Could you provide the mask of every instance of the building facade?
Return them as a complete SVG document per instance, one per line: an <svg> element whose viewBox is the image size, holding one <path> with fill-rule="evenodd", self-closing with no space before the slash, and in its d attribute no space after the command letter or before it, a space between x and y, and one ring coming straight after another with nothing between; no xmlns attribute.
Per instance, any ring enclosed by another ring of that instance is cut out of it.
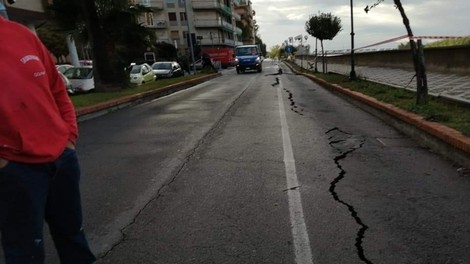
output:
<svg viewBox="0 0 470 264"><path fill-rule="evenodd" d="M137 0L130 0L130 4L139 4L149 8L149 12L145 13L139 18L139 22L145 26L154 29L156 34L157 42L163 42L172 44L181 52L188 50L188 32L194 35L194 41L193 45L197 45L203 49L227 47L233 47L237 45L248 44L254 43L253 11L251 8L251 2L247 0ZM249 25L248 29L252 31L248 34L253 37L242 39L243 32L241 28L237 27L237 21L245 25Z"/></svg>
<svg viewBox="0 0 470 264"><path fill-rule="evenodd" d="M5 0L0 0L4 2L10 20L16 21L23 24L27 26L34 32L36 25L43 23L46 19L45 8L48 4L48 0L16 0L14 4L10 4Z"/></svg>

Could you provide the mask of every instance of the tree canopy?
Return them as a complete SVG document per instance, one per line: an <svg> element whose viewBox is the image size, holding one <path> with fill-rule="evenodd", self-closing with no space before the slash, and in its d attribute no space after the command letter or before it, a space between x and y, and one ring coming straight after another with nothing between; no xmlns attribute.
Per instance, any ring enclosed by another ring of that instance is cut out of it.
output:
<svg viewBox="0 0 470 264"><path fill-rule="evenodd" d="M311 16L307 22L306 20L305 26L307 33L316 38L322 41L325 40L331 40L342 30L341 19L335 16L330 13L319 13L321 14Z"/></svg>
<svg viewBox="0 0 470 264"><path fill-rule="evenodd" d="M74 37L79 39L81 43L85 44L89 43L92 48L93 65L95 73L95 85L97 90L105 90L114 87L120 87L127 82L128 75L123 71L124 67L137 58L143 57L144 52L154 48L154 43L156 43L155 34L148 29L138 23L137 16L144 12L148 11L145 7L137 5L135 6L129 6L129 0L54 0L50 8L52 16L60 27L73 33Z"/></svg>
<svg viewBox="0 0 470 264"><path fill-rule="evenodd" d="M310 16L309 20L306 21L305 26L307 33L316 38L320 40L322 53L323 71L325 71L324 52L323 40L331 40L342 30L341 19L335 16L330 13L319 13L318 15L314 15Z"/></svg>

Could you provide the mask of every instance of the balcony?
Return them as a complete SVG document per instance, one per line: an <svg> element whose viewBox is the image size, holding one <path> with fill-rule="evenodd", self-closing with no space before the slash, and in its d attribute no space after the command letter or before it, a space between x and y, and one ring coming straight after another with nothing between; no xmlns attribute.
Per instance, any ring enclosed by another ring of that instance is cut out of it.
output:
<svg viewBox="0 0 470 264"><path fill-rule="evenodd" d="M234 18L236 21L240 21L241 19L241 17L238 13L234 12L232 13L234 14L232 14Z"/></svg>
<svg viewBox="0 0 470 264"><path fill-rule="evenodd" d="M164 4L163 0L133 0L135 1L131 1L131 3L138 4L156 11L159 10L163 10L164 8Z"/></svg>
<svg viewBox="0 0 470 264"><path fill-rule="evenodd" d="M226 14L227 15L231 16L232 15L232 11L230 7L220 3L217 1L206 0L202 1L193 1L192 4L193 9L197 10L198 9L214 9L219 10Z"/></svg>
<svg viewBox="0 0 470 264"><path fill-rule="evenodd" d="M148 27L160 29L168 28L168 24L167 21L163 20L155 20L153 24L154 25L148 25Z"/></svg>
<svg viewBox="0 0 470 264"><path fill-rule="evenodd" d="M239 6L251 6L252 4L250 0L239 0Z"/></svg>
<svg viewBox="0 0 470 264"><path fill-rule="evenodd" d="M202 46L212 46L217 45L232 46L243 45L243 42L233 40L229 39L214 39L212 40L208 39L200 39L202 40L198 40L198 44Z"/></svg>
<svg viewBox="0 0 470 264"><path fill-rule="evenodd" d="M37 0L32 0L30 1L18 1L13 5L7 5L6 7L8 15L11 20L19 22L29 26L36 24L43 24L47 17L45 13L46 8L43 4L43 1Z"/></svg>
<svg viewBox="0 0 470 264"><path fill-rule="evenodd" d="M197 27L223 27L223 24L221 19L198 19L194 21L194 26Z"/></svg>

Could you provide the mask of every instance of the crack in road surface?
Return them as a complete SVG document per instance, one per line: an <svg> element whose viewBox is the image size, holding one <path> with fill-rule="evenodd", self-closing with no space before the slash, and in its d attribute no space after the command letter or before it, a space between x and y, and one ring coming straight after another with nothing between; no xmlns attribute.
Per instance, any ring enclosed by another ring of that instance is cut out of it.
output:
<svg viewBox="0 0 470 264"><path fill-rule="evenodd" d="M295 102L293 98L293 93L289 90L285 88L282 90L285 90L288 94L288 99L290 102L290 110L291 110L296 113L302 116L303 116L303 113L300 113L304 111L301 107L299 111L299 109Z"/></svg>
<svg viewBox="0 0 470 264"><path fill-rule="evenodd" d="M346 206L356 222L360 227L357 233L355 246L356 246L358 257L365 263L372 264L372 262L366 258L362 244L366 232L368 228L359 216L355 208L351 205L341 199L336 191L336 188L340 181L345 178L346 172L340 164L340 161L346 158L349 154L362 147L365 141L363 137L353 135L343 131L336 127L335 128L328 130L325 134L329 135L329 145L340 153L333 159L340 172L336 178L331 182L329 190L335 201Z"/></svg>

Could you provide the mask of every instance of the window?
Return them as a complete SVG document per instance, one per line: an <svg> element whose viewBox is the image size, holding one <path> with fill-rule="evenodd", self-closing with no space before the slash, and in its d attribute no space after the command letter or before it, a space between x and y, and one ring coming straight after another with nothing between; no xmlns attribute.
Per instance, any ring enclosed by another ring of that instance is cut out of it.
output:
<svg viewBox="0 0 470 264"><path fill-rule="evenodd" d="M179 39L179 32L177 31L172 31L170 32L171 36L171 39L174 40Z"/></svg>
<svg viewBox="0 0 470 264"><path fill-rule="evenodd" d="M175 0L167 0L165 1L166 3L167 8L175 8Z"/></svg>
<svg viewBox="0 0 470 264"><path fill-rule="evenodd" d="M180 8L184 8L185 6L185 0L178 0L178 5Z"/></svg>
<svg viewBox="0 0 470 264"><path fill-rule="evenodd" d="M187 17L185 12L180 12L180 21L187 21Z"/></svg>
<svg viewBox="0 0 470 264"><path fill-rule="evenodd" d="M169 12L168 15L170 23L170 26L175 26L179 25L177 23L177 18L176 13L172 12Z"/></svg>
<svg viewBox="0 0 470 264"><path fill-rule="evenodd" d="M153 26L154 24L154 19L153 14L152 12L148 12L144 15L146 15L146 24L149 26Z"/></svg>

